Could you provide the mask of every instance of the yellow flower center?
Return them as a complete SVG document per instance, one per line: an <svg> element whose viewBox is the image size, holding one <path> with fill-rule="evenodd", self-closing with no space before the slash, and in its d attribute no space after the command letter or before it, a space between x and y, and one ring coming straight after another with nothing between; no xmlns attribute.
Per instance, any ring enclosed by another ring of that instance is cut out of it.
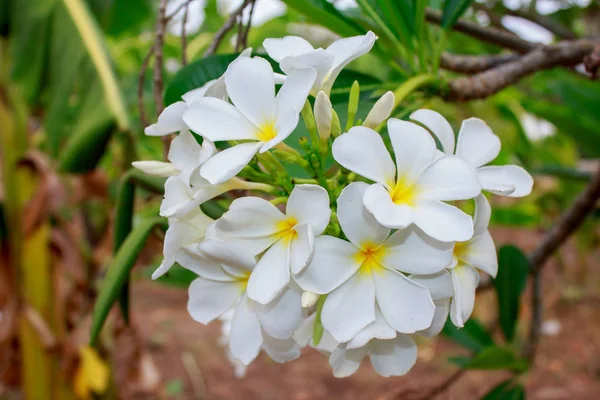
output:
<svg viewBox="0 0 600 400"><path fill-rule="evenodd" d="M273 139L277 136L277 132L275 128L275 122L267 122L260 126L256 136L258 140L263 142L267 142Z"/></svg>
<svg viewBox="0 0 600 400"><path fill-rule="evenodd" d="M248 284L248 281L250 277L250 273L249 271L245 271L243 275L240 277L238 277L236 282L240 285L243 291L247 291L246 290Z"/></svg>
<svg viewBox="0 0 600 400"><path fill-rule="evenodd" d="M454 248L454 255L459 261L462 260L468 251L468 242L456 242Z"/></svg>
<svg viewBox="0 0 600 400"><path fill-rule="evenodd" d="M413 184L407 184L403 179L399 179L395 185L390 185L393 189L389 192L392 200L395 204L403 204L411 206L414 206L417 193L417 187Z"/></svg>
<svg viewBox="0 0 600 400"><path fill-rule="evenodd" d="M384 257L387 250L385 247L373 244L374 243L368 243L362 246L362 250L358 251L354 256L355 261L361 265L359 270L359 274L364 275L369 275L372 273L381 272L384 268L381 263L383 257Z"/></svg>
<svg viewBox="0 0 600 400"><path fill-rule="evenodd" d="M297 237L297 233L294 228L298 222L295 217L289 217L284 220L277 222L277 231L276 235L277 239L281 239L289 242Z"/></svg>

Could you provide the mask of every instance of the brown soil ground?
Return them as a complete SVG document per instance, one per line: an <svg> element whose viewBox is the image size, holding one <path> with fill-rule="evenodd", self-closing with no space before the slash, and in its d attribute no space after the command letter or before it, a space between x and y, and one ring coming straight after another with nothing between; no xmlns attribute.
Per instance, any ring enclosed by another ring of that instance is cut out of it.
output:
<svg viewBox="0 0 600 400"><path fill-rule="evenodd" d="M186 311L187 292L143 281L133 285L133 315L144 344L159 371L160 380L159 389L151 396L141 398L180 399L248 399L282 400L337 399L343 400L366 399L405 399L412 395L425 393L457 370L447 360L448 356L460 354L462 349L443 338L421 343L418 363L407 376L387 379L378 376L366 361L352 378L338 379L332 376L326 357L311 349L306 349L301 358L283 365L277 364L262 355L250 366L245 378L237 379L218 342L219 323L202 326L191 319ZM527 398L531 400L588 399L600 399L600 271L594 268L600 258L597 250L584 260L577 258L574 246L569 245L561 252L563 269L554 261L544 270L544 321L555 320L560 322L561 328L557 335L543 335L541 341L535 366L526 377ZM501 372L469 371L446 392L439 395L437 399L478 399L508 375ZM533 248L539 237L538 233L499 228L493 232L497 244L516 243L526 250ZM495 293L489 292L479 295L476 316L489 324L495 319ZM529 311L526 294L519 331L522 338L527 332Z"/></svg>

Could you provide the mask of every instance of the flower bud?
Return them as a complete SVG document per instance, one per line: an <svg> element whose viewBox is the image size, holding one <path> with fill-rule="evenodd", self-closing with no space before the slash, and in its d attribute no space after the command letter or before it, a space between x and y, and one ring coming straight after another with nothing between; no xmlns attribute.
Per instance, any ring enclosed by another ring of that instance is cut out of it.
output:
<svg viewBox="0 0 600 400"><path fill-rule="evenodd" d="M302 308L309 308L316 304L320 296L320 295L317 294L312 292L306 291L302 293L301 300L301 304Z"/></svg>
<svg viewBox="0 0 600 400"><path fill-rule="evenodd" d="M348 118L346 126L346 131L350 129L354 124L356 113L357 113L360 94L360 87L358 81L354 81L354 83L352 84L349 96L348 111Z"/></svg>
<svg viewBox="0 0 600 400"><path fill-rule="evenodd" d="M149 175L164 177L167 177L176 175L180 172L174 165L168 162L154 161L136 161L132 162L132 166L141 171Z"/></svg>
<svg viewBox="0 0 600 400"><path fill-rule="evenodd" d="M332 114L332 105L328 96L322 91L320 91L317 96L315 101L314 108L314 114L316 122L318 132L319 136L322 140L327 140L331 134Z"/></svg>
<svg viewBox="0 0 600 400"><path fill-rule="evenodd" d="M332 118L331 131L331 135L335 138L336 138L342 133L340 120L338 115L336 111L332 109Z"/></svg>
<svg viewBox="0 0 600 400"><path fill-rule="evenodd" d="M395 97L392 91L388 91L376 102L370 111L363 125L364 126L374 129L376 128L389 117L394 107Z"/></svg>

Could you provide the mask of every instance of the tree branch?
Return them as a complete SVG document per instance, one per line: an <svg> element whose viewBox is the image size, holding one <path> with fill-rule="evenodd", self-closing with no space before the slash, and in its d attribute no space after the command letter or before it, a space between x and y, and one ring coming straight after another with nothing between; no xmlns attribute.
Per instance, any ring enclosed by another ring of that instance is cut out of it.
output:
<svg viewBox="0 0 600 400"><path fill-rule="evenodd" d="M580 39L575 41L567 41L548 46L539 47L514 61L502 64L497 67L470 77L457 78L449 83L449 92L446 96L448 100L465 101L487 97L518 81L523 77L534 72L551 68L558 65L571 66L581 63L585 57L593 51L596 41L589 39Z"/></svg>
<svg viewBox="0 0 600 400"><path fill-rule="evenodd" d="M468 35L478 39L484 41L509 49L516 51L520 53L526 53L540 45L522 39L516 35L505 31L494 28L489 28L483 27L474 22L466 20L458 20L453 27L454 30ZM441 12L427 8L426 11L426 19L432 23L441 24Z"/></svg>
<svg viewBox="0 0 600 400"><path fill-rule="evenodd" d="M517 54L503 54L479 56L454 54L445 52L441 55L440 66L443 68L454 72L470 74L477 73L493 68L506 63L518 60L521 57Z"/></svg>
<svg viewBox="0 0 600 400"><path fill-rule="evenodd" d="M232 29L235 24L237 17L242 14L247 5L254 0L244 0L242 4L236 9L231 13L229 17L223 25L217 32L214 37L213 41L209 47L206 51L204 55L206 57L214 54L227 33Z"/></svg>
<svg viewBox="0 0 600 400"><path fill-rule="evenodd" d="M533 11L521 10L515 10L504 8L502 10L504 14L525 19L534 23L544 28L558 37L562 39L576 39L575 34L569 29L553 18L539 14Z"/></svg>

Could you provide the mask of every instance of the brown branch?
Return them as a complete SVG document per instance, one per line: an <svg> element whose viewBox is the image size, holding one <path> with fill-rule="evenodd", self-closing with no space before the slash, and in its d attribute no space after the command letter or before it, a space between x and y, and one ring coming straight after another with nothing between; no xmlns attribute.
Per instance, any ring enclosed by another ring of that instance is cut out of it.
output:
<svg viewBox="0 0 600 400"><path fill-rule="evenodd" d="M553 18L539 14L533 11L521 10L512 10L507 8L503 8L503 13L508 15L525 19L534 23L544 28L558 37L562 39L576 39L576 35L569 29Z"/></svg>
<svg viewBox="0 0 600 400"><path fill-rule="evenodd" d="M162 75L163 63L163 49L165 29L167 23L166 12L167 0L160 0L159 13L156 24L154 50L155 58L153 73L153 80L154 84L153 91L157 116L161 114L164 108L162 96L163 88L163 79ZM168 135L162 137L163 145L163 157L166 161L170 141Z"/></svg>
<svg viewBox="0 0 600 400"><path fill-rule="evenodd" d="M487 27L483 27L474 22L466 20L458 20L452 29L459 32L463 33L478 39L484 41L509 49L516 51L520 53L526 53L540 45L527 41L514 34L495 28ZM441 12L428 8L426 11L426 19L431 22L441 24Z"/></svg>
<svg viewBox="0 0 600 400"><path fill-rule="evenodd" d="M452 374L439 384L433 388L429 390L424 394L421 393L417 394L411 391L407 392L398 392L394 395L394 399L399 400L429 400L434 398L442 393L446 391L462 377L467 371L466 369L459 369Z"/></svg>
<svg viewBox="0 0 600 400"><path fill-rule="evenodd" d="M440 62L440 66L445 69L456 72L469 74L478 73L498 66L510 62L515 61L521 57L517 54L504 54L480 56L468 55L463 55L448 53L443 53Z"/></svg>
<svg viewBox="0 0 600 400"><path fill-rule="evenodd" d="M449 92L446 96L448 100L465 101L487 97L518 81L523 77L537 71L548 69L558 65L571 66L581 63L585 57L593 51L595 41L590 39L581 39L576 41L567 41L548 46L543 46L535 49L514 61L506 63L494 68L470 77L457 78L449 83Z"/></svg>
<svg viewBox="0 0 600 400"><path fill-rule="evenodd" d="M143 127L148 126L148 122L145 114L144 99L144 91L145 75L154 52L155 47L153 45L144 58L141 66L138 78L138 88L137 92L140 121Z"/></svg>
<svg viewBox="0 0 600 400"><path fill-rule="evenodd" d="M187 65L187 40L186 27L188 16L189 9L189 5L190 1L185 2L185 9L182 21L181 30L181 39L182 55L181 54L182 61L181 59L182 63L183 66Z"/></svg>
<svg viewBox="0 0 600 400"><path fill-rule="evenodd" d="M187 0L187 1L178 6L171 14L166 17L166 21L169 22L183 9L185 8L186 10L189 8L189 4L195 0Z"/></svg>
<svg viewBox="0 0 600 400"><path fill-rule="evenodd" d="M257 0L252 0L251 3L248 19L245 29L242 29L242 33L237 37L236 51L239 52L243 51L247 45L247 41L252 22L252 18Z"/></svg>
<svg viewBox="0 0 600 400"><path fill-rule="evenodd" d="M244 0L242 4L230 14L229 18L226 21L216 33L212 42L209 47L206 51L204 55L206 57L214 54L227 33L232 29L236 22L238 16L242 14L243 11L246 7L252 0Z"/></svg>

